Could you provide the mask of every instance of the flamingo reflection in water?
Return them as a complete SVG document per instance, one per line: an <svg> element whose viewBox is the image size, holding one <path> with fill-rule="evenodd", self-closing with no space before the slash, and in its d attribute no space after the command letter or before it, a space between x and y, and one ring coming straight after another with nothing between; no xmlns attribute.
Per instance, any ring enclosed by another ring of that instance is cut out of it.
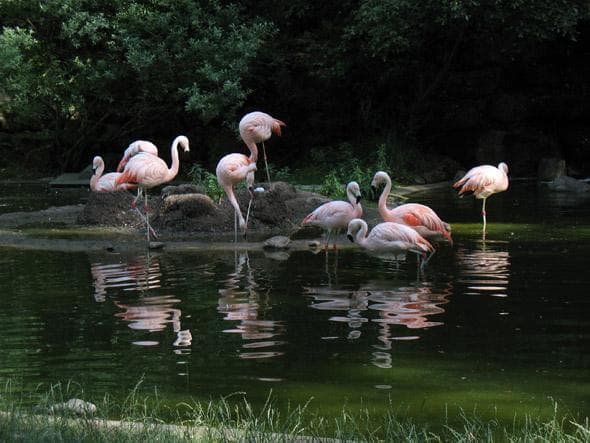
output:
<svg viewBox="0 0 590 443"><path fill-rule="evenodd" d="M161 272L159 262L156 257L148 255L131 258L129 261L119 261L115 263L96 262L91 265L91 270L94 280L95 292L94 297L97 302L106 302L107 290L113 291L113 303L123 311L114 315L127 322L130 329L154 332L163 331L170 323L177 337L174 343L176 353L184 353L191 344L193 338L189 329L182 330L180 319L182 314L180 309L173 307L181 301L169 295L165 296L155 296L149 295L150 291L161 288ZM142 296L131 302L126 298L124 302L117 295L118 291L139 291ZM135 341L134 344L141 345L154 345L159 343L153 340Z"/></svg>
<svg viewBox="0 0 590 443"><path fill-rule="evenodd" d="M282 322L263 319L261 313L261 297L257 290L258 286L253 276L247 252L235 252L234 259L235 271L229 274L224 283L225 287L219 290L218 311L225 315L224 320L239 322L237 327L226 329L222 332L238 334L246 341L241 347L249 351L240 352L239 357L244 359L276 357L284 353L280 351L270 350L257 350L283 345L285 342L274 340L274 337L281 335L285 329Z"/></svg>
<svg viewBox="0 0 590 443"><path fill-rule="evenodd" d="M509 252L503 249L499 249L498 246L507 244L509 242L501 241L488 242L482 241L477 249L468 249L464 247L458 248L456 255L459 267L459 277L458 282L467 285L463 292L464 295L487 295L499 297L507 297L508 285L510 277L510 256Z"/></svg>
<svg viewBox="0 0 590 443"><path fill-rule="evenodd" d="M430 320L430 316L445 313L441 305L448 303L448 297L451 292L451 288L434 288L430 283L418 283L408 286L402 286L392 289L383 289L391 285L391 282L371 282L354 291L322 287L316 288L305 288L305 292L316 301L310 305L314 309L333 311L346 311L346 315L333 315L328 320L347 323L350 329L347 339L355 339L361 337L361 328L368 323L374 323L379 325L377 339L379 343L374 345L372 364L384 368L391 367L392 357L390 352L394 341L419 339L417 335L394 335L391 331L391 327L404 326L409 329L422 329L442 325L442 322ZM377 317L371 313L377 313Z"/></svg>

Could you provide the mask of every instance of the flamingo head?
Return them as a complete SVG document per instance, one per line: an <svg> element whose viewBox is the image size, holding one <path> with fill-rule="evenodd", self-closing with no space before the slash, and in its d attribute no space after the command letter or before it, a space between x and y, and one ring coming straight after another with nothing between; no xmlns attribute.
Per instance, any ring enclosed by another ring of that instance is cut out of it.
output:
<svg viewBox="0 0 590 443"><path fill-rule="evenodd" d="M92 168L93 170L93 174L96 174L97 169L101 167L101 165L104 165L103 159L99 156L95 156L93 160Z"/></svg>
<svg viewBox="0 0 590 443"><path fill-rule="evenodd" d="M357 204L361 201L361 196L360 187L357 182L353 181L347 185L347 193L349 193L354 197Z"/></svg>
<svg viewBox="0 0 590 443"><path fill-rule="evenodd" d="M348 233L347 236L347 237L350 241L350 242L354 243L354 238L352 234Z"/></svg>
<svg viewBox="0 0 590 443"><path fill-rule="evenodd" d="M506 174L508 174L508 167L506 163L502 162L498 164L498 169L502 171Z"/></svg>
<svg viewBox="0 0 590 443"><path fill-rule="evenodd" d="M175 139L179 142L178 143L182 148L184 152L188 152L190 151L189 146L189 141L187 137L185 136L179 136Z"/></svg>
<svg viewBox="0 0 590 443"><path fill-rule="evenodd" d="M278 136L281 136L281 127L285 126L287 125L283 122L277 119L275 119L272 124L272 128L271 129L274 134Z"/></svg>

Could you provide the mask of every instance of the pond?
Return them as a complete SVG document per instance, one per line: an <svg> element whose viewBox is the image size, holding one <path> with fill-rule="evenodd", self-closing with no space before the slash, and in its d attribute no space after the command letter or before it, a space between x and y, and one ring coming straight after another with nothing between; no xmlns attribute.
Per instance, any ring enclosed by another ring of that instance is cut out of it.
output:
<svg viewBox="0 0 590 443"><path fill-rule="evenodd" d="M390 407L420 422L440 422L448 412L477 410L480 414L510 423L515 415L533 414L550 417L556 401L561 411L585 418L590 411L590 273L586 272L590 250L590 201L551 193L531 182L517 182L507 191L488 200L488 235L484 243L480 235L479 201L458 198L449 188L412 196L411 200L431 205L453 227L454 247L442 246L421 274L412 259L397 265L352 249L315 253L306 250L277 255L256 251L227 251L112 253L106 252L55 252L2 248L0 259L0 356L0 378L16 380L24 393L52 383L73 381L85 387L86 399L127 395L140 380L145 389L156 387L169 404L195 399L208 400L239 393L257 407L263 404L271 391L280 404L302 404L313 397L310 407L328 416L346 405L351 409L365 407L378 411Z"/></svg>

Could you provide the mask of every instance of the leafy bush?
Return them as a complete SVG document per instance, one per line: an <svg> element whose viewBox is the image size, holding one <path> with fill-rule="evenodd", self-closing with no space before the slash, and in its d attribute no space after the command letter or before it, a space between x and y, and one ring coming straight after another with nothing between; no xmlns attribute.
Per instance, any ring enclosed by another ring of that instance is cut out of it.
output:
<svg viewBox="0 0 590 443"><path fill-rule="evenodd" d="M192 183L203 188L205 192L213 201L218 202L224 197L225 193L219 184L216 175L208 171L196 162L190 169L188 173Z"/></svg>

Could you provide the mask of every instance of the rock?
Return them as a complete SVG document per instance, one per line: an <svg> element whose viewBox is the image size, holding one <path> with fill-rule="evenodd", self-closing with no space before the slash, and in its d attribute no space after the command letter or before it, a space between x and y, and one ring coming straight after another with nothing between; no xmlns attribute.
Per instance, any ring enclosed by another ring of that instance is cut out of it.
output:
<svg viewBox="0 0 590 443"><path fill-rule="evenodd" d="M193 184L186 183L188 184L181 184L177 186L170 185L163 188L161 194L162 198L166 198L172 195L185 194L206 194L203 188L197 185Z"/></svg>
<svg viewBox="0 0 590 443"><path fill-rule="evenodd" d="M79 415L90 415L96 413L97 407L93 403L89 402L79 399L71 399L66 402L54 405L49 408L49 413L55 414L56 413L73 413Z"/></svg>
<svg viewBox="0 0 590 443"><path fill-rule="evenodd" d="M566 175L566 163L564 159L556 158L542 158L539 162L537 174L538 179L542 181L550 181L562 176Z"/></svg>
<svg viewBox="0 0 590 443"><path fill-rule="evenodd" d="M581 193L590 191L590 184L580 180L564 175L563 175L548 183L548 187L552 190L558 192L562 192Z"/></svg>
<svg viewBox="0 0 590 443"><path fill-rule="evenodd" d="M288 237L284 236L274 236L264 241L263 248L268 249L288 249L291 241Z"/></svg>
<svg viewBox="0 0 590 443"><path fill-rule="evenodd" d="M216 211L217 207L211 198L205 194L197 193L175 193L165 197L161 209L161 213L164 214L174 211L181 211L183 215L193 218L205 214L212 214Z"/></svg>

